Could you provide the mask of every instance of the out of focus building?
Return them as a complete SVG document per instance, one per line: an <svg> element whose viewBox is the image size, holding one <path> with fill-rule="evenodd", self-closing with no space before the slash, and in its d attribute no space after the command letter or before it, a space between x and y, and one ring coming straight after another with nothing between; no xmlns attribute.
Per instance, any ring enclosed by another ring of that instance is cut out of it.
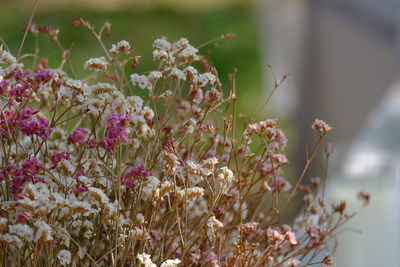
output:
<svg viewBox="0 0 400 267"><path fill-rule="evenodd" d="M264 6L261 17L264 25L265 36L265 58L272 62L278 71L292 73L290 81L276 96L278 107L295 115L300 131L300 143L310 142L310 126L314 118L322 118L336 128L330 136L335 143L345 146L362 126L369 112L395 80L399 71L400 25L400 1L392 0L260 0Z"/></svg>

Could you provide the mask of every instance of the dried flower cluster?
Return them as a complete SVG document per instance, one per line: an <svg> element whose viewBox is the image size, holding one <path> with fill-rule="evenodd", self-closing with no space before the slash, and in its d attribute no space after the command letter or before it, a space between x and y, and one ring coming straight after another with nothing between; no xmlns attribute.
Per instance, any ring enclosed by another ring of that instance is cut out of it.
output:
<svg viewBox="0 0 400 267"><path fill-rule="evenodd" d="M104 51L104 56L87 60L84 66L93 72L89 79L71 78L63 68L70 52L62 51L62 63L59 69L49 69L44 59L30 69L24 67L23 62L4 48L0 48L0 93L2 100L0 119L1 190L0 195L0 261L7 266L232 266L305 266L309 264L334 265L331 255L321 259L327 252L327 245L337 229L350 218L343 203L329 207L318 192L321 182L315 179L312 186L300 186L303 174L293 186L282 177L282 168L289 162L283 152L287 142L285 135L277 126L277 120L249 121L242 135L236 135L235 88L231 86L229 96L225 97L215 68L184 38L173 43L163 38L153 41L153 56L159 67L152 71L125 75L130 63L137 67L139 57L133 55L132 46L126 41L120 41ZM304 191L305 208L292 226L280 224L280 215L298 190ZM88 28L105 49L101 33L110 31L110 24L106 23L98 32L85 20L77 17L72 24ZM37 36L39 32L47 34L57 43L59 31L48 27L38 28L32 24L26 30ZM318 119L313 127L319 132L320 138L308 163L315 154L322 139L331 127ZM146 90L146 97L139 97L137 91ZM255 148L250 145L256 138L260 145ZM363 192L359 197L367 201L370 197ZM231 39L222 35L218 40Z"/></svg>

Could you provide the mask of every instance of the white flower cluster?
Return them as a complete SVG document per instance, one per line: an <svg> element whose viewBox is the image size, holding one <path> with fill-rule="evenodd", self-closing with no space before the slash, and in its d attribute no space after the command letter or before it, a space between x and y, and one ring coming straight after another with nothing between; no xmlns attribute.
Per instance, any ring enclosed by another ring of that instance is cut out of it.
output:
<svg viewBox="0 0 400 267"><path fill-rule="evenodd" d="M59 260L61 265L64 266L65 266L71 263L71 252L67 250L62 250L58 253L57 257Z"/></svg>
<svg viewBox="0 0 400 267"><path fill-rule="evenodd" d="M96 71L94 72L105 71L109 65L109 63L106 59L105 57L101 57L97 58L92 58L86 61L84 65L85 69L88 69Z"/></svg>
<svg viewBox="0 0 400 267"><path fill-rule="evenodd" d="M132 49L130 44L129 42L125 40L122 40L117 43L118 44L113 44L110 50L109 51L111 54L115 56L119 54L122 54L126 56L132 53Z"/></svg>
<svg viewBox="0 0 400 267"><path fill-rule="evenodd" d="M152 262L151 257L149 254L143 253L137 255L137 259L138 259L140 263L144 265L144 267L157 267L157 265ZM171 259L167 260L160 265L160 267L177 267L181 262L181 260L177 259Z"/></svg>
<svg viewBox="0 0 400 267"><path fill-rule="evenodd" d="M182 38L176 42L172 44L165 39L158 39L153 42L153 47L156 48L153 52L153 58L156 60L160 60L169 63L173 64L177 58L182 62L191 62L199 60L198 54L198 49L194 48L193 46L189 44L188 40L186 38Z"/></svg>

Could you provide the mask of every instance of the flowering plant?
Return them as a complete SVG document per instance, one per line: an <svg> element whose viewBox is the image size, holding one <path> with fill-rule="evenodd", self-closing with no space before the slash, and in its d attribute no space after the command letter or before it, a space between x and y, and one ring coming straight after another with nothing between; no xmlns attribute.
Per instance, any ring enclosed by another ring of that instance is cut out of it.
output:
<svg viewBox="0 0 400 267"><path fill-rule="evenodd" d="M328 207L318 189L322 182L316 177L309 186L300 184L324 137L333 128L317 119L313 126L320 137L307 159L304 170L293 186L282 177L282 168L289 162L283 153L287 140L275 119L247 121L243 132L238 134L234 80L225 97L215 67L184 38L172 43L165 38L154 40L153 58L159 65L154 71L126 75L129 64L135 70L140 57L132 55L134 51L128 41L120 41L108 50L102 40L104 34L109 34L111 25L107 23L98 31L83 18L77 18L71 24L84 26L92 33L104 50L104 56L87 60L84 66L93 72L88 78L80 79L65 70L69 65L69 51L64 50L58 39L59 31L50 27L40 27L30 24L25 30L36 36L41 33L48 34L63 52L59 69L49 69L45 59L38 60L38 53L33 54L34 66L29 69L23 65L24 56L14 57L8 49L0 48L0 93L2 100L0 119L1 190L0 221L0 261L6 266L178 266L287 266L334 265L332 257L326 252L328 241L334 237L338 228L354 214L346 215L344 202ZM281 214L300 190L304 193L305 207L291 226L281 223ZM225 35L213 41L231 39L233 35ZM360 194L364 202L370 198L367 194ZM258 147L251 146L254 139L259 143ZM276 89L281 81L275 80Z"/></svg>

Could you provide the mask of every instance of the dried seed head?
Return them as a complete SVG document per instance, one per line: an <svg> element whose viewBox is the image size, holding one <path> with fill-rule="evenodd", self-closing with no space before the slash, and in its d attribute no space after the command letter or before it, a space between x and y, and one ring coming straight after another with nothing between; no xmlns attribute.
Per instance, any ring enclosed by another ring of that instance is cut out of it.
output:
<svg viewBox="0 0 400 267"><path fill-rule="evenodd" d="M106 36L109 38L111 33L111 24L109 22L105 22L104 27Z"/></svg>
<svg viewBox="0 0 400 267"><path fill-rule="evenodd" d="M315 121L312 125L312 128L320 133L320 135L323 135L332 130L333 128L328 124L322 120L318 119L315 119Z"/></svg>
<svg viewBox="0 0 400 267"><path fill-rule="evenodd" d="M337 213L343 214L346 208L346 202L344 201L340 201L340 203L334 204L333 203L332 207L334 211L335 212L339 212Z"/></svg>
<svg viewBox="0 0 400 267"><path fill-rule="evenodd" d="M220 38L222 40L230 40L236 37L236 35L234 34L223 34L225 35L221 35Z"/></svg>
<svg viewBox="0 0 400 267"><path fill-rule="evenodd" d="M92 26L86 21L82 18L81 17L77 17L75 18L71 21L71 25L73 26L77 26L81 25L87 28L92 29Z"/></svg>
<svg viewBox="0 0 400 267"><path fill-rule="evenodd" d="M321 262L324 266L332 266L336 265L334 261L332 256L330 255L326 255L328 256L325 256Z"/></svg>
<svg viewBox="0 0 400 267"><path fill-rule="evenodd" d="M312 177L310 180L311 183L315 188L319 188L320 184L321 186L321 181L320 177Z"/></svg>
<svg viewBox="0 0 400 267"><path fill-rule="evenodd" d="M369 193L362 191L357 194L357 199L361 200L362 202L363 200L363 206L365 206L369 204L370 200L371 197Z"/></svg>

